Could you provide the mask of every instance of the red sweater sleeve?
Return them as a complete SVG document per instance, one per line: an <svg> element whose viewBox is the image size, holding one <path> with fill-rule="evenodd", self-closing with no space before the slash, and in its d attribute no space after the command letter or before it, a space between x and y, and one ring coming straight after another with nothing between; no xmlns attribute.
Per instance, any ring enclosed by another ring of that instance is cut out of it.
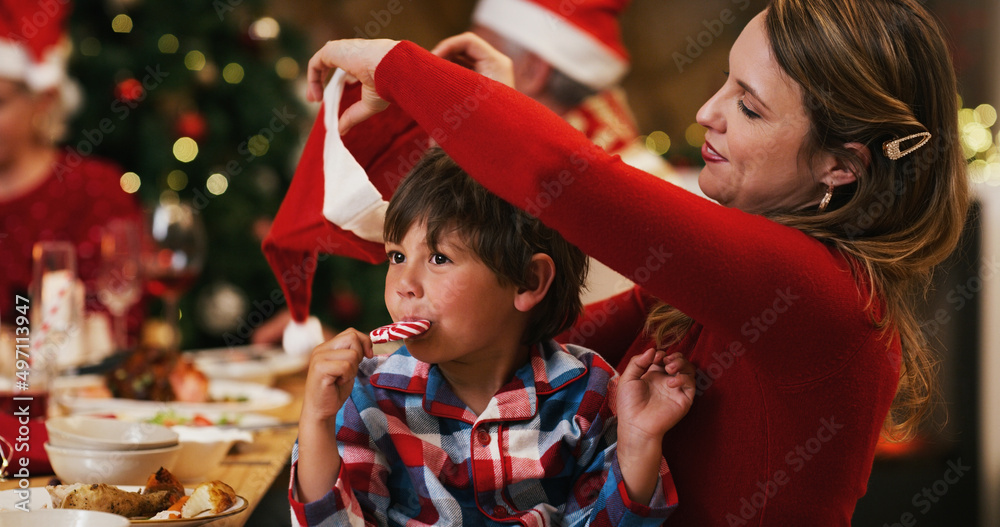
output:
<svg viewBox="0 0 1000 527"><path fill-rule="evenodd" d="M723 337L748 343L748 349L795 350L793 356L754 357L766 368L786 371L795 377L784 381L799 382L824 375L841 364L845 356L811 356L808 351L831 348L815 346L816 342L836 343L847 355L868 336L858 328L868 326L861 296L844 257L801 232L761 217L718 205L623 163L618 156L610 156L544 107L510 88L434 56L410 42L402 42L390 51L377 68L375 78L379 94L407 111L470 175L504 199L536 216L585 251Z"/></svg>

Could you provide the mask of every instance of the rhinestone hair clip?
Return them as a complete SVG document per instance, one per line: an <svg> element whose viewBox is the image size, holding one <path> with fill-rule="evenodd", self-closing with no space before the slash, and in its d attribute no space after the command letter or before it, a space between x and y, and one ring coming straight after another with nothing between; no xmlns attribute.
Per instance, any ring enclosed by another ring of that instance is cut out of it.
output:
<svg viewBox="0 0 1000 527"><path fill-rule="evenodd" d="M888 158L895 161L915 151L928 143L932 136L930 132L925 132L916 133L908 136L887 141L883 145L883 151ZM904 150L900 149L902 143L916 138L921 138L916 144Z"/></svg>

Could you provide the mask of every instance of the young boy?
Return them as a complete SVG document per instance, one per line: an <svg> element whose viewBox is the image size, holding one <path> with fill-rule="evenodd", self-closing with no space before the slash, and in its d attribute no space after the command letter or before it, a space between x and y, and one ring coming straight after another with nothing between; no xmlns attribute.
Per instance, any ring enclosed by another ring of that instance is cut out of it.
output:
<svg viewBox="0 0 1000 527"><path fill-rule="evenodd" d="M370 336L350 328L314 350L309 368L290 485L290 501L296 522L303 525L553 525L659 525L676 506L676 492L661 451L662 436L689 410L694 393L693 369L680 355L651 350L636 358L619 378L605 361L587 349L556 344L551 338L570 326L581 310L579 291L586 273L585 256L554 231L483 189L438 149L428 154L402 183L389 203L384 229L389 266L384 290L387 307L393 321L428 320L431 328L391 355L373 357Z"/></svg>

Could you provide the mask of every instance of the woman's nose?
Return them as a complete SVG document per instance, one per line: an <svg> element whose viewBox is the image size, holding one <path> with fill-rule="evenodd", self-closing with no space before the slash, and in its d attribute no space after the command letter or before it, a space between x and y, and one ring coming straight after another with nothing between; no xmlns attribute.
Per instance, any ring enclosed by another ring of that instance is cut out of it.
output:
<svg viewBox="0 0 1000 527"><path fill-rule="evenodd" d="M707 101L701 106L696 115L696 122L706 128L721 133L725 132L725 118L721 110L722 96L722 90L720 89Z"/></svg>

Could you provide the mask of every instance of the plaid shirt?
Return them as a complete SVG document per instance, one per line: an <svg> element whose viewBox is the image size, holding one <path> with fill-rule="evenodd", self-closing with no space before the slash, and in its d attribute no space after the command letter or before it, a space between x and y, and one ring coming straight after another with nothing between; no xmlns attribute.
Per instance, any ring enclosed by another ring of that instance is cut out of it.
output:
<svg viewBox="0 0 1000 527"><path fill-rule="evenodd" d="M337 439L342 462L336 488L318 500L304 505L296 500L297 443L292 455L293 468L289 495L293 519L300 525L334 526L351 525L660 525L676 506L676 494L666 462L661 460L658 484L650 505L632 503L627 495L616 456L616 419L613 413L617 374L604 360L590 350L570 345L563 347L552 341L532 348L529 363L521 367L478 417L455 396L437 367L412 358L404 347L392 355L363 360L351 396L337 415Z"/></svg>

